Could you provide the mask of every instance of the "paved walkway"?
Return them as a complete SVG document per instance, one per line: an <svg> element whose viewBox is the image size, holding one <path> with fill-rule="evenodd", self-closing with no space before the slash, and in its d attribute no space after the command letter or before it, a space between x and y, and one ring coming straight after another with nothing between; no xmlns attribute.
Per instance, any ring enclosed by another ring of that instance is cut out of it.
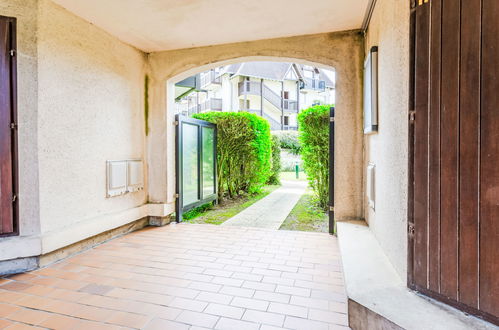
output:
<svg viewBox="0 0 499 330"><path fill-rule="evenodd" d="M281 187L277 189L267 196L244 210L222 224L222 226L235 226L254 227L278 230L300 198L306 191L307 185L307 181L283 181Z"/></svg>
<svg viewBox="0 0 499 330"><path fill-rule="evenodd" d="M138 328L167 330L226 329L234 330L253 329L265 330L276 329L302 329L307 330L346 329L347 321L346 299L337 238L326 234L285 231L273 231L255 228L227 227L208 225L180 224L157 228L149 228L123 236L43 269L0 280L0 328L7 327L14 329L109 329Z"/></svg>

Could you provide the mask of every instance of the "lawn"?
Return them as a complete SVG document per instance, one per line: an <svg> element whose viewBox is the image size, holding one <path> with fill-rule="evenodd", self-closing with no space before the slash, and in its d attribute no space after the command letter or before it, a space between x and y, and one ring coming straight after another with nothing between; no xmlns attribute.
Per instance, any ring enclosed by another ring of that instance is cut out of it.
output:
<svg viewBox="0 0 499 330"><path fill-rule="evenodd" d="M311 191L309 189L300 199L279 229L282 230L309 231L320 232L328 232L328 215L321 209L312 204L313 196Z"/></svg>
<svg viewBox="0 0 499 330"><path fill-rule="evenodd" d="M247 195L239 197L233 200L225 200L221 203L214 206L210 204L195 209L183 214L184 221L188 223L209 224L214 224L219 225L266 196L279 187L278 185L270 185L264 187L261 192L253 195Z"/></svg>

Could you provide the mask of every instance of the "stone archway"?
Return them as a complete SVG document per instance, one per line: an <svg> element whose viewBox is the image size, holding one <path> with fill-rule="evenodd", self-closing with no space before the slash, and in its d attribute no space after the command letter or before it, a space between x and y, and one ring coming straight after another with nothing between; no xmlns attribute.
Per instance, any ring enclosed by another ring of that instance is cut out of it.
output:
<svg viewBox="0 0 499 330"><path fill-rule="evenodd" d="M339 32L256 41L168 51L149 54L150 94L149 133L147 137L148 151L148 162L149 202L159 206L150 215L165 216L172 212L175 199L174 174L174 120L173 99L171 95L173 83L199 72L223 65L239 62L259 60L272 61L290 61L333 68L336 72L336 150L335 212L338 220L343 220L363 218L363 181L362 86L363 45L362 37L358 31Z"/></svg>

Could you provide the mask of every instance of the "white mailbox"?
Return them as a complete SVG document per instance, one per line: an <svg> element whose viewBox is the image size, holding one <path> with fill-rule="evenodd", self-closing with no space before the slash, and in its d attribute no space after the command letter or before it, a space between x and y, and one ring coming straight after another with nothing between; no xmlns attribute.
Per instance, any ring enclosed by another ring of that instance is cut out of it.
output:
<svg viewBox="0 0 499 330"><path fill-rule="evenodd" d="M132 192L143 190L144 186L144 181L143 164L142 160L119 160L115 161L107 161L107 190L106 197L112 197L117 196Z"/></svg>
<svg viewBox="0 0 499 330"><path fill-rule="evenodd" d="M128 162L128 180L127 182L128 192L133 192L142 190L144 186L143 173L143 164L141 160L131 160L129 161Z"/></svg>
<svg viewBox="0 0 499 330"><path fill-rule="evenodd" d="M107 197L111 197L121 195L127 193L127 161L107 161Z"/></svg>

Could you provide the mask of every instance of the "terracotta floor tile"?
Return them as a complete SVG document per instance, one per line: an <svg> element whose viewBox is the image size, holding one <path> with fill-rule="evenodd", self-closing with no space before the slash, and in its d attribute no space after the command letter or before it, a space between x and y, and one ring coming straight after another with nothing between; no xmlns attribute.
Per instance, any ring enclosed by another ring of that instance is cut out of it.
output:
<svg viewBox="0 0 499 330"><path fill-rule="evenodd" d="M3 329L14 324L14 322L7 320L3 319L0 319L0 329Z"/></svg>
<svg viewBox="0 0 499 330"><path fill-rule="evenodd" d="M12 330L30 330L43 329L43 328L22 323L15 323L7 329Z"/></svg>
<svg viewBox="0 0 499 330"><path fill-rule="evenodd" d="M0 318L4 318L21 310L21 308L13 305L0 303Z"/></svg>
<svg viewBox="0 0 499 330"><path fill-rule="evenodd" d="M31 284L23 283L25 282L12 281L12 282L2 285L2 287L0 287L4 290L17 291L22 291L32 286Z"/></svg>
<svg viewBox="0 0 499 330"><path fill-rule="evenodd" d="M17 281L28 281L37 277L36 274L26 273L20 273L22 274L18 274L10 276L9 275L9 279Z"/></svg>
<svg viewBox="0 0 499 330"><path fill-rule="evenodd" d="M52 329L58 329L62 330L71 329L75 329L77 325L78 325L80 321L79 319L63 315L55 314L54 314L48 318L41 323L40 326Z"/></svg>
<svg viewBox="0 0 499 330"><path fill-rule="evenodd" d="M0 302L14 303L19 300L25 297L27 296L25 294L17 293L19 292L7 291L1 290L1 286L0 289Z"/></svg>
<svg viewBox="0 0 499 330"><path fill-rule="evenodd" d="M41 311L30 309L22 309L6 317L10 320L29 324L34 325L38 325L41 323L53 314Z"/></svg>
<svg viewBox="0 0 499 330"><path fill-rule="evenodd" d="M110 317L105 321L108 323L112 323L114 324L132 328L142 328L148 323L151 318L146 316L137 314L122 312L113 312Z"/></svg>
<svg viewBox="0 0 499 330"><path fill-rule="evenodd" d="M44 286L36 285L32 285L32 286L24 290L23 289L23 293L39 296L47 296L52 292L56 289L55 288Z"/></svg>
<svg viewBox="0 0 499 330"><path fill-rule="evenodd" d="M336 239L326 234L262 230L258 229L186 224L149 228L123 236L58 263L33 272L15 275L10 279L0 278L0 327L6 325L22 328L36 323L39 327L62 329L118 329L122 327L161 329L188 329L192 325L216 328L220 316L241 317L246 321L225 321L220 324L245 324L249 322L257 328L267 323L281 325L286 313L292 313L286 308L276 308L279 304L272 304L274 313L268 313L267 306L272 302L289 303L292 294L295 309L300 308L301 317L316 307L311 316L317 320L298 319L312 324L324 324L318 320L328 313L341 310L346 318L345 293L340 284L343 279ZM261 311L255 314L255 306L249 303L234 303L239 306L228 307L235 295L263 301L258 307ZM310 304L317 301L329 302L330 304ZM206 303L216 303L207 309Z"/></svg>

